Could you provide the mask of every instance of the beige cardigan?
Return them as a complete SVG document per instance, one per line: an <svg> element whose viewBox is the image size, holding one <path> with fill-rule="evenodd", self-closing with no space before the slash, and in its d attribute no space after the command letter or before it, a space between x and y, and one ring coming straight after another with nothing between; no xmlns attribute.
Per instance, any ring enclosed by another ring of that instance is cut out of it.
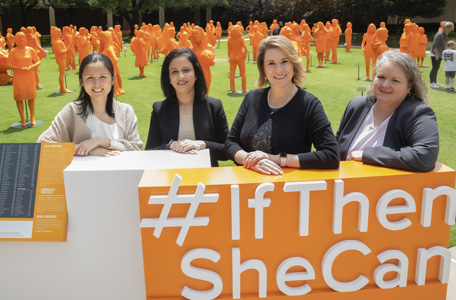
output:
<svg viewBox="0 0 456 300"><path fill-rule="evenodd" d="M40 135L37 142L74 142L76 145L91 138L91 132L86 123L86 117L78 114L79 110L74 101L67 104L59 113L55 118L50 127ZM137 118L131 105L113 100L113 109L115 116L115 120L124 131L125 133L125 138L118 141L111 141L111 145L108 149L123 151L140 151L143 144L140 138L137 129Z"/></svg>

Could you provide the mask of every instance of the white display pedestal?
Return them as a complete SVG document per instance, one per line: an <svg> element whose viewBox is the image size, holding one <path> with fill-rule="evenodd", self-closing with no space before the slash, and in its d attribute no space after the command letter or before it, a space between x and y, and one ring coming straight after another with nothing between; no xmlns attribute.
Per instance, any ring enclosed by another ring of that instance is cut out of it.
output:
<svg viewBox="0 0 456 300"><path fill-rule="evenodd" d="M67 242L32 242L0 241L0 299L16 300L35 299L58 300L104 299L115 300L146 300L141 239L139 224L138 184L145 169L165 169L210 167L209 150L204 150L195 155L186 155L168 151L122 152L120 156L106 158L100 157L75 157L72 163L64 172L68 217L68 229Z"/></svg>

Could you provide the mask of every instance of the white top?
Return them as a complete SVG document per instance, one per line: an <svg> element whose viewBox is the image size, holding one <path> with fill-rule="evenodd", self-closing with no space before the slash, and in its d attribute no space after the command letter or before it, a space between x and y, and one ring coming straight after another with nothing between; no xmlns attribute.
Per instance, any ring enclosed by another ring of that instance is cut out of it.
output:
<svg viewBox="0 0 456 300"><path fill-rule="evenodd" d="M179 130L178 135L178 140L188 139L190 140L194 140L196 139L193 121L193 114L180 114Z"/></svg>
<svg viewBox="0 0 456 300"><path fill-rule="evenodd" d="M443 51L443 58L445 63L444 70L447 71L456 71L456 50L448 49Z"/></svg>
<svg viewBox="0 0 456 300"><path fill-rule="evenodd" d="M117 123L113 124L108 124L98 119L95 115L91 113L87 116L86 124L91 131L91 138L98 137L102 137L111 140L118 141L124 139L125 135L124 131Z"/></svg>
<svg viewBox="0 0 456 300"><path fill-rule="evenodd" d="M374 122L373 107L372 107L363 121L354 138L349 148L347 153L347 157L354 151L361 151L368 147L374 147L383 146L385 136L387 127L392 114L381 123L378 127L374 127Z"/></svg>

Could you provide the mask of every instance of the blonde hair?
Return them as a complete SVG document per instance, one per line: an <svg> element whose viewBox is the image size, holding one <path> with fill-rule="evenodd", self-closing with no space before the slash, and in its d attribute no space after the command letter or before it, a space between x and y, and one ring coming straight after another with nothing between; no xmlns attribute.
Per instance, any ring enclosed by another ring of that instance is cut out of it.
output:
<svg viewBox="0 0 456 300"><path fill-rule="evenodd" d="M408 96L412 97L417 100L426 103L428 103L429 100L427 96L427 86L423 80L417 64L415 60L408 54L400 52L394 51L387 51L378 57L374 70L373 74L374 80L381 65L386 62L390 62L399 67L404 73L406 75L407 81L410 86L410 91ZM374 90L374 82L372 82L368 90L367 96L375 99Z"/></svg>
<svg viewBox="0 0 456 300"><path fill-rule="evenodd" d="M279 49L283 51L293 65L293 76L292 80L293 84L300 85L305 79L305 71L303 66L302 61L299 57L293 44L289 39L284 36L278 35L270 36L262 40L258 51L257 60L257 65L259 72L259 78L256 84L257 87L261 87L269 83L264 70L264 59L266 51L270 49L275 48Z"/></svg>

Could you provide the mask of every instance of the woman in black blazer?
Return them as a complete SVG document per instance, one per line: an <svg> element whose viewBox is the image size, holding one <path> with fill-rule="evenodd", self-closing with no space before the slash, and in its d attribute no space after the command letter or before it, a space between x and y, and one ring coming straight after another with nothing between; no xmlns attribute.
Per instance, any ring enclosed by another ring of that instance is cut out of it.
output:
<svg viewBox="0 0 456 300"><path fill-rule="evenodd" d="M306 169L337 169L339 164L338 146L329 121L318 98L298 87L305 77L302 62L290 40L283 36L278 35L266 38L261 43L258 54L257 63L259 74L258 87L263 86L268 83L270 87L247 92L230 130L225 147L228 156L238 164L257 172L269 175L279 175L283 173L282 167ZM311 151L313 145L316 151Z"/></svg>
<svg viewBox="0 0 456 300"><path fill-rule="evenodd" d="M416 63L407 53L388 51L378 58L374 72L374 79L369 89L367 97L355 97L348 104L340 123L339 129L336 136L338 140L341 160L354 160L369 164L413 171L429 171L434 169L439 150L439 132L434 111L427 104L426 87Z"/></svg>
<svg viewBox="0 0 456 300"><path fill-rule="evenodd" d="M187 47L174 50L168 54L163 63L161 74L161 86L166 99L154 103L151 117L148 137L145 150L162 150L169 149L181 153L194 154L199 150L209 148L212 166L218 166L218 160L227 160L224 151L224 145L228 132L228 126L223 106L220 100L206 96L207 90L203 72L195 54Z"/></svg>

